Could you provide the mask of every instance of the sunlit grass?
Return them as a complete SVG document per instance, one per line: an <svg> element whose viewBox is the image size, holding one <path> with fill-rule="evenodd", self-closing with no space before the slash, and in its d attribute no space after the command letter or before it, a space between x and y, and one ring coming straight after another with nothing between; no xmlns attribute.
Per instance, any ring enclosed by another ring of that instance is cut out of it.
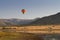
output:
<svg viewBox="0 0 60 40"><path fill-rule="evenodd" d="M24 33L12 32L0 32L0 40L34 40L38 39L37 35L28 33Z"/></svg>

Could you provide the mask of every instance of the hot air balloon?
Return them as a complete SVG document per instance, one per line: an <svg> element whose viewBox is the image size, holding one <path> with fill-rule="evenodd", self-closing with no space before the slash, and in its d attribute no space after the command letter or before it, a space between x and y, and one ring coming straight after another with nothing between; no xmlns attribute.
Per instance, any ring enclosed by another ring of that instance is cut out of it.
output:
<svg viewBox="0 0 60 40"><path fill-rule="evenodd" d="M21 11L24 15L26 11L27 10L23 9Z"/></svg>

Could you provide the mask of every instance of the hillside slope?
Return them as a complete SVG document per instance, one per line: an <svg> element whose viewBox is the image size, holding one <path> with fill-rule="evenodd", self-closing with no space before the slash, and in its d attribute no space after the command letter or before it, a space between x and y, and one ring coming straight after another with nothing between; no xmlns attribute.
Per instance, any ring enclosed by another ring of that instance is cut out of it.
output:
<svg viewBox="0 0 60 40"><path fill-rule="evenodd" d="M59 12L56 14L52 15L41 18L39 18L29 24L32 25L55 25L60 24L60 12Z"/></svg>
<svg viewBox="0 0 60 40"><path fill-rule="evenodd" d="M0 19L0 26L15 26L13 25L18 26L28 24L34 20L30 19Z"/></svg>

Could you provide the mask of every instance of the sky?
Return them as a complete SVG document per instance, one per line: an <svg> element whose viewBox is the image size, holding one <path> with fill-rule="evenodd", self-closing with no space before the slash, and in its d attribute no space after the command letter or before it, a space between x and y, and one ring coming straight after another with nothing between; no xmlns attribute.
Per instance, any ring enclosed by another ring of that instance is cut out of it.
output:
<svg viewBox="0 0 60 40"><path fill-rule="evenodd" d="M46 16L52 15L58 13L56 12L60 12L60 0L0 0L0 18L4 18L7 19L12 18L25 19L29 19L40 18ZM22 14L21 10L24 9L26 10L26 13L24 14Z"/></svg>

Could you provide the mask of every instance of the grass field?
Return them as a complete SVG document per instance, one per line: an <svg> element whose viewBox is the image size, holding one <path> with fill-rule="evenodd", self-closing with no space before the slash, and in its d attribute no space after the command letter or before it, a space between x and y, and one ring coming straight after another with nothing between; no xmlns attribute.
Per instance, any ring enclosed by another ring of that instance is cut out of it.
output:
<svg viewBox="0 0 60 40"><path fill-rule="evenodd" d="M15 30L22 32L20 31L24 31L30 33L39 33L50 34L51 32L51 34L55 33L60 34L60 25L43 25L39 26L29 26L23 27L19 27Z"/></svg>
<svg viewBox="0 0 60 40"><path fill-rule="evenodd" d="M56 33L60 34L60 25L43 25L41 26L34 26L26 27L26 31L27 30L33 33L34 30L34 33Z"/></svg>
<svg viewBox="0 0 60 40"><path fill-rule="evenodd" d="M11 27L11 29L10 28L7 28L6 29L4 28L4 29L2 29L0 28L0 40L43 40L44 38L40 37L41 36L41 33L46 33L47 34L49 32L49 27L53 29L51 29L52 30L52 32L56 32L56 33L59 33L59 35L57 36L57 34L56 35L51 35L51 36L50 35L47 35L48 38L50 37L51 38L52 37L52 38L57 38L58 40L60 39L59 37L60 37L60 25L54 25L54 26L53 25L47 25L46 26L44 25L44 26ZM24 32L21 32L21 31L24 31ZM16 31L18 31L17 33ZM44 29L44 30L41 30ZM37 33L39 33L37 34ZM39 34L39 35L38 35ZM59 38L59 39L58 38ZM50 40L50 39L49 40Z"/></svg>
<svg viewBox="0 0 60 40"><path fill-rule="evenodd" d="M11 32L0 32L0 40L43 40L43 39L34 34L27 33L23 33Z"/></svg>

